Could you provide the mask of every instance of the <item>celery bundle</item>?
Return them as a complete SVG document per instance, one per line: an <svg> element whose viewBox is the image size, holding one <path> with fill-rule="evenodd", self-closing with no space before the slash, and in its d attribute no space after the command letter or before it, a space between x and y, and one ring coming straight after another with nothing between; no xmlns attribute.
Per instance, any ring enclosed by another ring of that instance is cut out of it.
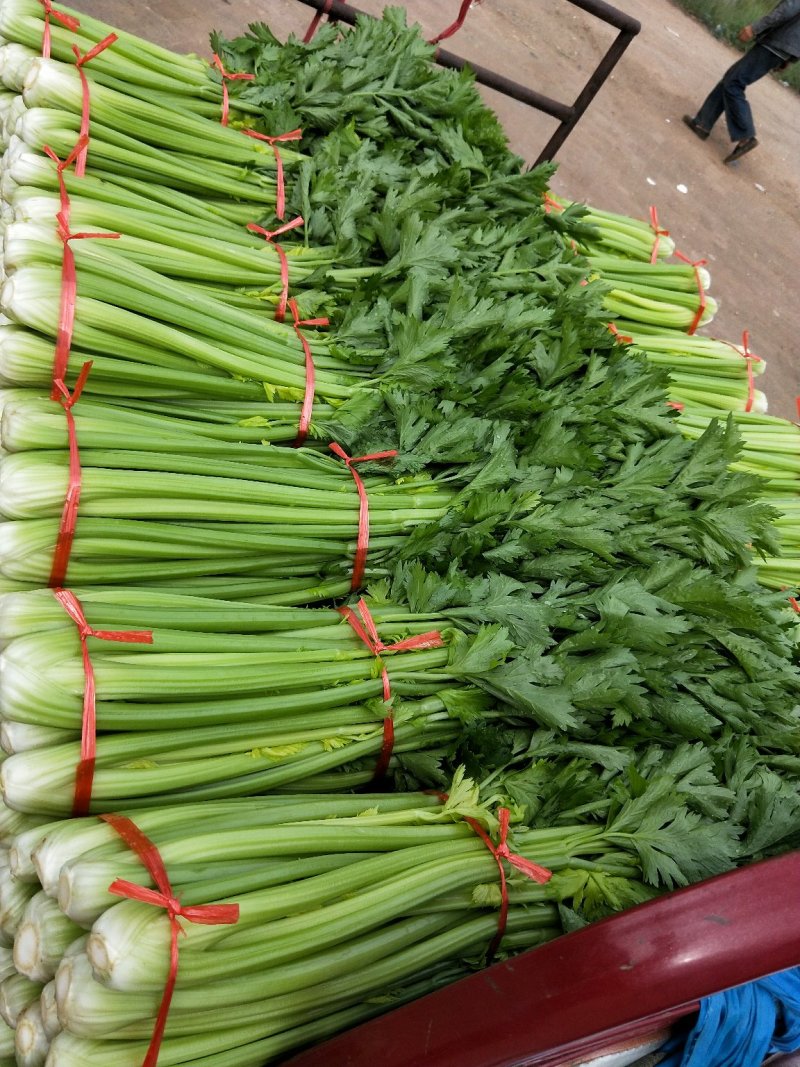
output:
<svg viewBox="0 0 800 1067"><path fill-rule="evenodd" d="M696 761L683 754L683 770L641 762L643 788L630 796L621 785L616 803L601 802L603 784L584 762L545 765L493 785L492 802L501 802L505 786L518 790L539 780L555 824L530 826L515 826L509 843L513 853L536 866L509 879L507 921L498 930L497 905L500 900L496 862L476 826L496 839L499 825L471 782L458 772L446 798L422 794L284 797L212 802L185 809L157 808L134 814L135 825L157 848L182 907L236 904L235 924L183 923L177 979L160 1054L168 1063L194 1063L205 1057L257 1066L277 1062L292 1050L467 973L466 957L484 955L491 944L504 955L557 936L567 908L590 920L729 865L734 841L713 835L710 822L689 812L678 781ZM16 1006L18 1051L51 1044L50 1063L141 1063L169 973L170 923L163 909L115 894L118 878L153 890L157 886L118 832L116 816L109 823L86 819L47 824L20 836L10 856L11 875L31 892L14 937L14 961L18 972L0 985ZM596 793L592 818L568 794L578 783L584 798ZM636 828L648 816L653 824L645 834Z"/></svg>
<svg viewBox="0 0 800 1067"><path fill-rule="evenodd" d="M90 111L85 176L43 154L45 143L62 159L80 146L84 92L70 49L91 50L111 29L90 19L52 26L52 60L39 59L45 12L35 0L15 0L0 11L2 80L22 100L2 99L4 248L0 527L0 734L5 805L0 815L0 940L12 953L0 1000L21 1063L140 1065L168 977L170 921L162 908L108 894L117 878L152 889L146 868L100 820L45 822L78 810L126 812L155 843L183 906L239 903L239 924L186 927L160 1061L221 1067L263 1064L461 975L498 936L497 804L511 811L513 850L554 873L545 884L512 875L503 952L511 953L670 888L793 846L799 834L796 624L785 597L756 585L752 560L776 554L780 540L757 473L733 468L739 447L733 428L708 417L693 441L667 403L666 381L694 407L717 375L728 384L699 415L736 406L751 386L744 352L685 335L714 308L701 267L664 263L674 246L656 227L544 203L552 168L524 171L466 73L437 70L429 47L396 9L347 29L325 25L311 43L277 41L264 25L233 41L213 38L218 63L170 55L124 34L84 64ZM351 795L384 775L387 788L449 790L450 795ZM90 806L77 805L76 779L92 765ZM607 327L611 309L635 342L620 346ZM75 268L74 324L68 313L71 265ZM69 553L56 582L53 551Z"/></svg>

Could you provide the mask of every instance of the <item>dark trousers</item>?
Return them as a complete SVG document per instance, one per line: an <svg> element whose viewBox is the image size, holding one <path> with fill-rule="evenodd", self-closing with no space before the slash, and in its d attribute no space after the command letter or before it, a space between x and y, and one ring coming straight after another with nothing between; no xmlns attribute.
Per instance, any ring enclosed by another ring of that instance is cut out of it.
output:
<svg viewBox="0 0 800 1067"><path fill-rule="evenodd" d="M780 57L762 45L756 44L725 72L721 80L713 89L696 115L696 122L702 129L710 131L724 111L729 134L732 141L742 141L754 136L755 130L751 109L745 95L746 88L785 62Z"/></svg>

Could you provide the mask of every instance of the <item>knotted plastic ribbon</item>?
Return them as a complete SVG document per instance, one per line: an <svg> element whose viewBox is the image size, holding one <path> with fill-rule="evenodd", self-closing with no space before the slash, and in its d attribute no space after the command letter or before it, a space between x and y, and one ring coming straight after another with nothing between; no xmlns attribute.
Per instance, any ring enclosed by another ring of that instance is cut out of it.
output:
<svg viewBox="0 0 800 1067"><path fill-rule="evenodd" d="M501 905L498 917L498 929L488 949L488 960L492 958L498 949L506 930L509 906L508 888L503 859L531 880L541 884L548 882L552 876L551 871L517 854L511 852L507 842L510 817L509 808L502 807L498 812L500 839L496 846L478 821L470 817L464 819L484 842L496 861L500 877Z"/></svg>
<svg viewBox="0 0 800 1067"><path fill-rule="evenodd" d="M700 274L699 268L707 265L707 259L702 259L693 261L679 251L675 251L675 257L693 267L698 290L699 300L698 307L692 322L687 331L688 335L693 335L698 327L707 306L706 295Z"/></svg>
<svg viewBox="0 0 800 1067"><path fill-rule="evenodd" d="M83 55L77 46L73 45L72 50L76 58L76 66L81 80L82 90L82 106L80 132L80 140L84 142L83 147L76 158L75 170L77 177L84 177L88 152L90 128L90 88L83 67L103 51L118 40L117 34L111 33Z"/></svg>
<svg viewBox="0 0 800 1067"><path fill-rule="evenodd" d="M85 362L76 382L75 388L71 393L62 379L55 379L54 388L58 393L58 399L64 409L67 420L69 457L68 486L64 504L48 583L50 587L60 587L65 583L76 527L82 481L79 449L75 421L72 409L80 397L92 366L91 362Z"/></svg>
<svg viewBox="0 0 800 1067"><path fill-rule="evenodd" d="M669 231L659 227L657 211L656 207L651 205L649 210L650 212L650 225L654 232L655 237L650 259L650 263L653 264L657 262L661 236L669 237Z"/></svg>
<svg viewBox="0 0 800 1067"><path fill-rule="evenodd" d="M292 298L288 302L293 318L293 327L298 338L301 342L304 351L306 378L305 392L298 427L298 435L294 442L295 447L301 446L307 438L311 420L315 390L315 368L309 342L299 327L304 326L329 326L328 318L300 319L296 301Z"/></svg>
<svg viewBox="0 0 800 1067"><path fill-rule="evenodd" d="M52 6L52 0L38 0L44 9L44 25L42 45L42 58L51 58L51 18L55 19L68 30L75 32L80 26L79 20L75 17L59 11Z"/></svg>
<svg viewBox="0 0 800 1067"><path fill-rule="evenodd" d="M70 244L72 240L96 238L107 239L119 239L120 233L70 233L70 204L63 173L73 162L77 162L88 143L88 137L82 134L71 153L62 161L48 145L42 149L57 165L61 207L56 216L59 236L63 242L64 252L62 264L61 295L58 327L54 359L52 399L59 399L59 392L55 384L59 380L63 381L66 377L74 327L75 309L77 294L77 278L74 256Z"/></svg>
<svg viewBox="0 0 800 1067"><path fill-rule="evenodd" d="M253 233L263 236L266 240L275 250L279 258L281 283L281 294L275 316L276 321L284 322L288 299L289 277L288 261L285 251L273 238L305 224L302 217L299 216L292 221L274 230L270 231L254 223L249 223L246 228Z"/></svg>
<svg viewBox="0 0 800 1067"><path fill-rule="evenodd" d="M331 451L345 462L355 481L359 497L359 517L356 552L355 554L351 587L354 591L361 587L367 560L369 543L369 507L366 489L355 466L359 463L394 458L397 454L396 449L357 457L350 457L338 443L330 443L329 447Z"/></svg>
<svg viewBox="0 0 800 1067"><path fill-rule="evenodd" d="M91 800L96 754L96 688L95 677L87 642L89 637L120 643L144 643L151 644L153 639L151 631L118 631L96 630L88 624L80 602L71 591L56 587L52 592L78 629L85 675L81 747L81 756L76 773L76 781L72 814L77 817L88 814Z"/></svg>
<svg viewBox="0 0 800 1067"><path fill-rule="evenodd" d="M250 81L255 79L255 74L242 72L236 73L231 73L225 70L223 63L218 54L213 53L213 64L219 71L221 76L222 98L222 103L221 124L226 127L229 122L230 98L229 91L227 85L227 81L246 80Z"/></svg>
<svg viewBox="0 0 800 1067"><path fill-rule="evenodd" d="M246 136L266 142L272 147L276 163L276 216L283 221L285 215L285 181L283 161L278 147L278 143L301 140L303 131L299 128L284 134L271 136L262 134L250 129L246 129L242 131Z"/></svg>
<svg viewBox="0 0 800 1067"><path fill-rule="evenodd" d="M480 0L462 0L457 19L427 43L434 45L441 41L454 35L462 26L465 20L469 10L473 3L479 4Z"/></svg>
<svg viewBox="0 0 800 1067"><path fill-rule="evenodd" d="M326 0L323 8L317 11L310 23L303 38L303 43L307 44L312 40L323 17L329 14L332 6L332 0Z"/></svg>
<svg viewBox="0 0 800 1067"><path fill-rule="evenodd" d="M624 343L633 344L633 339L631 336L620 333L615 323L610 321L607 325L609 330L618 342L619 343Z"/></svg>
<svg viewBox="0 0 800 1067"><path fill-rule="evenodd" d="M49 582L50 586L64 585L74 538L81 487L81 470L76 428L72 409L78 400L85 385L92 363L84 364L72 393L65 384L72 341L77 293L77 278L74 255L70 246L70 240L92 238L117 238L119 234L70 233L70 204L63 173L79 155L86 142L82 136L68 157L63 161L46 145L43 150L56 163L60 195L60 209L56 216L58 233L63 243L62 279L58 328L54 356L51 398L61 404L67 417L69 454L69 481L56 544Z"/></svg>
<svg viewBox="0 0 800 1067"><path fill-rule="evenodd" d="M376 658L381 670L384 704L390 704L392 698L390 681L387 669L381 657L382 652L402 652L417 649L425 649L442 647L444 643L440 631L430 631L420 635L416 635L388 645L384 644L380 638L376 626L365 601L361 597L355 609L345 606L337 609ZM389 766L394 744L394 721L391 711L384 719L384 728L382 748L374 773L373 780L378 781L384 778Z"/></svg>
<svg viewBox="0 0 800 1067"><path fill-rule="evenodd" d="M748 391L747 398L744 410L751 413L755 400L755 377L753 369L753 363L762 363L762 358L751 352L749 346L749 331L745 329L742 335L742 351L735 345L727 341L722 342L730 347L745 359L747 371Z"/></svg>
<svg viewBox="0 0 800 1067"><path fill-rule="evenodd" d="M156 1021L152 1038L142 1067L156 1067L177 978L179 963L179 951L178 936L184 932L180 922L181 918L196 924L209 925L235 925L239 919L239 904L228 904L183 906L174 894L163 860L155 844L128 818L114 814L100 816L121 838L140 859L158 888L153 890L122 879L115 880L109 887L109 892L120 897L143 902L166 910L170 925L170 956L168 977Z"/></svg>

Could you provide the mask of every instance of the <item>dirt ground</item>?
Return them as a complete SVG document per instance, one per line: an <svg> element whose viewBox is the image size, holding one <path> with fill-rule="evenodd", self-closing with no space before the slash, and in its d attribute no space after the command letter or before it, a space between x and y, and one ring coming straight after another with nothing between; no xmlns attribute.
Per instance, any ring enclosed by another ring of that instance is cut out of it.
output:
<svg viewBox="0 0 800 1067"><path fill-rule="evenodd" d="M642 29L560 152L553 188L567 197L646 219L650 205L657 205L660 224L669 230L681 251L692 259L706 258L712 277L712 293L721 305L716 320L701 332L737 342L748 328L752 350L766 360L769 368L759 384L768 393L771 413L795 419L795 394L800 391L800 97L773 79L766 79L749 89L760 147L728 168L721 161L731 145L721 122L706 142L700 142L681 124L682 113L693 112L737 54L667 0L617 0L617 6L642 22ZM566 0L483 0L472 8L461 31L446 43L449 50L502 72L549 96L571 104L616 33ZM304 31L313 12L296 0L152 0L72 0L76 8L174 48L208 55L207 32L213 27L233 35L251 21L266 21L280 37ZM554 119L489 91L486 96L503 121L513 149L529 161L535 159L557 125ZM408 0L409 14L431 37L455 18L460 0ZM385 5L382 0L358 0L357 7L377 15Z"/></svg>

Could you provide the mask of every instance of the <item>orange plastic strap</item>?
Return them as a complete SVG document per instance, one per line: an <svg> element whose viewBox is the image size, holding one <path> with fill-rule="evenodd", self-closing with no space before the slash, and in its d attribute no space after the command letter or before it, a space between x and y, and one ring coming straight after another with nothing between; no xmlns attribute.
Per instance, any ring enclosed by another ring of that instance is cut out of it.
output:
<svg viewBox="0 0 800 1067"><path fill-rule="evenodd" d="M693 261L677 250L674 255L684 262L690 265L694 268L695 277L698 289L699 300L698 307L692 322L687 331L688 335L693 335L698 327L707 306L706 294L704 289L699 271L700 267L707 265L707 259L702 259Z"/></svg>
<svg viewBox="0 0 800 1067"><path fill-rule="evenodd" d="M250 137L266 142L272 147L276 162L276 216L283 221L285 215L285 181L283 161L278 148L278 143L301 140L303 131L299 128L281 135L269 136L250 129L245 129L241 132Z"/></svg>
<svg viewBox="0 0 800 1067"><path fill-rule="evenodd" d="M458 16L455 21L448 26L435 37L428 42L430 44L437 44L441 41L454 35L462 26L473 3L477 4L481 0L462 0Z"/></svg>
<svg viewBox="0 0 800 1067"><path fill-rule="evenodd" d="M350 457L338 443L330 443L329 447L331 451L345 462L355 481L359 497L359 518L356 553L355 553L351 588L356 591L361 587L367 560L369 543L369 509L367 491L355 467L357 463L394 458L397 454L396 449L357 457Z"/></svg>
<svg viewBox="0 0 800 1067"><path fill-rule="evenodd" d="M225 70L223 63L218 54L213 53L213 65L217 67L221 75L222 97L222 105L221 124L226 127L229 122L230 98L227 82L239 80L254 80L255 75L248 73L231 73Z"/></svg>
<svg viewBox="0 0 800 1067"><path fill-rule="evenodd" d="M730 347L744 358L746 362L748 386L748 393L746 403L744 410L751 413L755 399L755 377L753 369L753 363L758 363L762 362L762 358L750 351L749 344L749 331L745 329L742 335L742 351L736 346L727 341L722 342Z"/></svg>
<svg viewBox="0 0 800 1067"><path fill-rule="evenodd" d="M75 532L81 488L81 469L76 429L72 409L80 396L91 368L91 362L84 364L72 394L65 384L72 341L77 294L77 277L74 256L70 244L71 240L93 238L118 238L119 234L70 233L70 204L63 171L74 162L86 144L86 138L81 136L71 154L63 161L46 145L43 150L56 164L60 195L60 209L56 216L58 233L63 243L62 278L58 328L54 356L51 398L62 405L67 416L69 455L69 481L49 581L50 586L62 586L65 582Z"/></svg>
<svg viewBox="0 0 800 1067"><path fill-rule="evenodd" d="M281 294L275 316L276 321L284 322L288 299L289 277L288 261L285 251L274 239L286 232L304 225L303 217L298 217L275 230L270 231L254 223L247 224L247 229L251 232L263 236L268 243L274 248L279 258L282 285Z"/></svg>
<svg viewBox="0 0 800 1067"><path fill-rule="evenodd" d="M52 0L38 0L44 9L44 25L42 45L42 58L51 58L51 18L55 19L68 30L75 32L80 26L79 20L75 17L59 11L52 6Z"/></svg>
<svg viewBox="0 0 800 1067"><path fill-rule="evenodd" d="M500 945L506 929L509 905L508 890L503 860L505 860L531 880L541 884L547 883L552 877L551 871L517 854L511 852L507 842L510 817L510 810L504 807L498 810L500 841L496 846L478 821L470 817L464 819L480 837L492 854L497 864L500 877L501 899L501 906L498 918L498 929L488 949L488 959L492 958Z"/></svg>
<svg viewBox="0 0 800 1067"><path fill-rule="evenodd" d="M85 65L118 40L117 34L111 33L83 55L75 45L71 46L76 59L76 66L82 83L82 108L80 132L80 140L85 141L83 148L78 154L75 166L76 176L83 177L85 173L88 152L90 128L90 93L89 84L83 69Z"/></svg>
<svg viewBox="0 0 800 1067"><path fill-rule="evenodd" d="M303 38L303 43L307 44L312 40L323 17L329 13L332 6L332 0L326 0L323 9L316 12L309 25Z"/></svg>
<svg viewBox="0 0 800 1067"><path fill-rule="evenodd" d="M48 583L50 587L61 587L65 582L75 534L82 481L80 459L75 421L72 409L79 399L92 365L90 361L83 365L72 394L61 379L55 380L54 387L58 393L58 399L64 409L67 419L69 458L68 486L64 504Z"/></svg>
<svg viewBox="0 0 800 1067"><path fill-rule="evenodd" d="M649 263L654 264L657 262L661 236L669 236L669 231L659 227L657 211L656 207L651 205L649 210L650 212L650 223L655 235L654 243Z"/></svg>
<svg viewBox="0 0 800 1067"><path fill-rule="evenodd" d="M376 658L380 667L383 686L383 702L389 705L392 697L389 675L380 653L387 651L397 652L442 647L444 643L440 632L432 631L410 637L389 645L382 642L366 602L361 597L356 608L358 615L352 608L345 606L337 609ZM378 781L385 777L391 759L394 743L394 721L390 710L383 723L384 733L381 751L372 781Z"/></svg>
<svg viewBox="0 0 800 1067"><path fill-rule="evenodd" d="M667 406L674 409L678 411L684 410L685 405L680 402L667 400L666 402Z"/></svg>
<svg viewBox="0 0 800 1067"><path fill-rule="evenodd" d="M301 446L306 440L310 426L315 392L315 368L309 342L299 327L304 326L328 326L330 321L326 318L320 318L301 320L296 300L292 298L287 302L293 317L293 327L298 338L301 342L304 352L306 376L305 393L298 426L298 435L294 442L295 447Z"/></svg>
<svg viewBox="0 0 800 1067"><path fill-rule="evenodd" d="M151 631L110 631L93 629L87 622L80 602L72 592L61 588L54 588L53 593L78 628L85 675L81 747L81 756L77 770L72 814L77 817L88 814L91 800L96 754L96 688L94 672L86 641L90 637L114 642L151 644L153 639Z"/></svg>
<svg viewBox="0 0 800 1067"><path fill-rule="evenodd" d="M551 209L559 212L563 211L563 206L548 193L546 191L543 197L545 213L550 213Z"/></svg>
<svg viewBox="0 0 800 1067"><path fill-rule="evenodd" d="M633 344L633 339L631 336L620 333L615 323L610 321L607 325L609 330L616 339L618 343L622 343Z"/></svg>
<svg viewBox="0 0 800 1067"><path fill-rule="evenodd" d="M183 906L174 894L164 863L156 846L129 818L115 814L100 816L123 840L142 862L157 887L153 890L122 879L115 880L109 887L109 892L120 897L143 902L166 910L170 925L170 959L168 976L152 1038L142 1067L156 1067L177 978L179 962L178 936L184 932L179 919L202 925L233 925L239 922L239 904L232 904Z"/></svg>

